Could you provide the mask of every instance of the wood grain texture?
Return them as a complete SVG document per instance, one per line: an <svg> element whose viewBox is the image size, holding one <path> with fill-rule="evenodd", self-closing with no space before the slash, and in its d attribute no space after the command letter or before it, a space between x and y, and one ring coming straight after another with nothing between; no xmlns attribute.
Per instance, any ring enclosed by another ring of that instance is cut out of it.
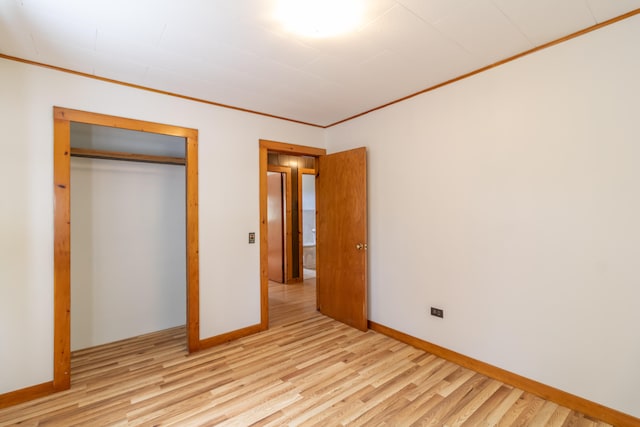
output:
<svg viewBox="0 0 640 427"><path fill-rule="evenodd" d="M268 277L270 281L285 283L287 275L286 261L288 260L285 249L286 244L285 229L285 223L288 223L284 210L285 202L285 197L283 189L283 174L279 172L274 172L270 170L267 175L268 189L268 196L267 200L268 204L268 227L267 231L268 243Z"/></svg>
<svg viewBox="0 0 640 427"><path fill-rule="evenodd" d="M316 179L317 218L316 227L316 249L318 304L322 313L363 331L367 331L367 199L366 176L366 148L359 148L319 157L318 172Z"/></svg>
<svg viewBox="0 0 640 427"><path fill-rule="evenodd" d="M227 342L231 341L257 333L265 329L260 324L256 324L248 327L243 328L219 335L201 340L200 339L199 345L199 349L204 349L213 347L221 344Z"/></svg>
<svg viewBox="0 0 640 427"><path fill-rule="evenodd" d="M186 255L187 317L186 321L188 350L195 353L200 347L200 315L199 270L199 174L198 151L198 131L183 129L184 134L189 133L185 137L185 154L186 158L185 171L186 177L185 181L186 189Z"/></svg>
<svg viewBox="0 0 640 427"><path fill-rule="evenodd" d="M54 129L53 153L54 175L54 330L53 386L56 391L69 389L70 357L70 301L71 297L70 284L70 234L71 230L70 213L70 122L78 122L181 137L185 138L186 223L187 319L187 338L189 351L196 351L199 347L199 269L198 216L198 130L136 120L58 107L53 107Z"/></svg>
<svg viewBox="0 0 640 427"><path fill-rule="evenodd" d="M260 140L259 149L259 205L260 223L259 227L260 261L260 321L262 329L266 330L269 324L268 283L269 270L268 269L268 187L268 181L267 177L268 167L268 148Z"/></svg>
<svg viewBox="0 0 640 427"><path fill-rule="evenodd" d="M260 147L265 148L270 152L304 156L308 156L317 157L326 154L326 149L321 148L299 145L282 142L260 139Z"/></svg>
<svg viewBox="0 0 640 427"><path fill-rule="evenodd" d="M53 381L35 385L11 392L0 394L0 409L8 407L32 400L51 394L56 391L54 390Z"/></svg>
<svg viewBox="0 0 640 427"><path fill-rule="evenodd" d="M285 283L289 283L293 281L293 241L292 226L293 228L292 213L292 204L293 200L292 193L292 177L291 168L287 168L288 172L284 172L285 188L284 196L285 200L285 213L285 234L284 245L286 253L284 261L286 276Z"/></svg>
<svg viewBox="0 0 640 427"><path fill-rule="evenodd" d="M283 251L282 254L283 275L282 280L270 279L285 283L291 282L293 278L292 251L292 196L292 171L291 167L268 165L267 170L269 172L282 173L281 178L285 182L281 182L280 189L283 200L281 200L283 207L282 211L283 221L283 229L280 233L283 238L281 243L284 248L275 248L279 251ZM273 249L270 244L269 249L271 261L273 258ZM269 231L272 231L269 226L268 233L269 242L274 242L269 236ZM268 189L273 191L269 185Z"/></svg>
<svg viewBox="0 0 640 427"><path fill-rule="evenodd" d="M89 124L146 132L188 138L197 138L198 130L194 129L134 119L77 110L59 107L54 107L54 118L57 119Z"/></svg>
<svg viewBox="0 0 640 427"><path fill-rule="evenodd" d="M71 261L70 216L71 212L70 203L70 122L56 117L60 110L54 108L54 124L53 161L54 175L53 179L54 207L54 332L53 388L57 391L64 390L70 388L70 311L71 301L70 289Z"/></svg>
<svg viewBox="0 0 640 427"><path fill-rule="evenodd" d="M100 150L76 148L71 148L71 156L76 157L93 158L97 159L116 160L163 164L178 165L185 165L186 161L185 158L177 157L150 155L133 153L108 151Z"/></svg>
<svg viewBox="0 0 640 427"><path fill-rule="evenodd" d="M290 154L304 156L318 156L326 154L326 150L318 148L291 144L267 140L259 140L259 188L260 234L259 238L260 246L260 295L261 325L263 329L267 329L269 324L269 292L268 269L268 244L267 229L268 225L267 214L267 203L268 189L267 184L268 156L269 152Z"/></svg>
<svg viewBox="0 0 640 427"><path fill-rule="evenodd" d="M526 391L538 397L576 410L588 414L593 417L604 420L614 425L625 426L640 426L640 419L577 396L494 366L414 337L377 323L369 321L369 325L371 329L455 363L502 382ZM550 420L557 407L553 411L546 407Z"/></svg>
<svg viewBox="0 0 640 427"><path fill-rule="evenodd" d="M72 388L68 391L0 410L0 426L137 425L304 426L400 426L423 425L475 426L508 425L557 426L603 426L607 424L522 391L374 331L361 332L315 312L315 289L311 279L295 285L270 284L271 329L189 355L185 345L185 330L181 327L75 352L72 358Z"/></svg>

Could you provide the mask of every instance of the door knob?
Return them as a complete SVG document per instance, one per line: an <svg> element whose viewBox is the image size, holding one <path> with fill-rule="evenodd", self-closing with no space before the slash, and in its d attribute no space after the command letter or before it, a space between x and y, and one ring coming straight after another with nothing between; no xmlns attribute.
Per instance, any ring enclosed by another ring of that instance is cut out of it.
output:
<svg viewBox="0 0 640 427"><path fill-rule="evenodd" d="M355 245L356 249L359 250L367 250L367 244L365 244L359 243Z"/></svg>

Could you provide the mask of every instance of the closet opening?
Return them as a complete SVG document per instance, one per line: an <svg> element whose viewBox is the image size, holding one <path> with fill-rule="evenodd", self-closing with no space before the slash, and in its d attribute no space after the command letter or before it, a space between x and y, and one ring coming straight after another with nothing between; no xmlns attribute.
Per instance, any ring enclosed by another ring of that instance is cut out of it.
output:
<svg viewBox="0 0 640 427"><path fill-rule="evenodd" d="M122 328L133 327L133 336L171 327L171 323L186 324L188 351L193 352L200 348L199 317L197 147L198 130L54 107L54 391L70 388L70 350L124 339ZM97 302L101 304L100 313L82 313L83 308ZM106 273L106 278L101 278L97 287L85 287L88 282L95 281L95 272ZM79 214L72 216L72 203L75 211L92 213L90 220ZM163 197L162 191L171 188L176 200ZM85 249L73 255L73 270L71 264L72 246ZM111 222L103 228L93 220ZM72 306L72 274L75 280L73 291L75 300ZM166 287L160 296L154 286ZM146 203L145 211L141 212L134 210ZM139 324L132 325L131 316L138 318ZM180 282L182 289L178 289L170 282ZM73 316L85 320L73 323ZM160 177L160 181L152 182L152 177ZM157 298L155 307L149 298ZM108 316L116 316L109 325ZM94 240L101 237L105 240L99 243Z"/></svg>
<svg viewBox="0 0 640 427"><path fill-rule="evenodd" d="M82 350L172 328L186 325L185 199L185 138L82 123L71 122L71 179L71 352Z"/></svg>

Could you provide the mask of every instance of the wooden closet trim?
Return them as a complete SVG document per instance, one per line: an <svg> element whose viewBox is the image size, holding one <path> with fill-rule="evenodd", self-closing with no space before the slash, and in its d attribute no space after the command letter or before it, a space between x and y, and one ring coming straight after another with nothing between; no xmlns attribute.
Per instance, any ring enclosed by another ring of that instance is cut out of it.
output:
<svg viewBox="0 0 640 427"><path fill-rule="evenodd" d="M113 160L128 161L150 163L174 165L186 165L186 159L181 157L176 157L152 155L122 152L76 148L71 147L70 152L72 157L92 158L97 159Z"/></svg>
<svg viewBox="0 0 640 427"><path fill-rule="evenodd" d="M70 389L70 221L70 122L77 122L181 137L185 137L186 213L186 226L187 334L188 348L190 352L196 351L200 348L199 325L199 282L198 201L198 131L194 129L118 117L57 107L54 107L54 288L54 358L53 391Z"/></svg>

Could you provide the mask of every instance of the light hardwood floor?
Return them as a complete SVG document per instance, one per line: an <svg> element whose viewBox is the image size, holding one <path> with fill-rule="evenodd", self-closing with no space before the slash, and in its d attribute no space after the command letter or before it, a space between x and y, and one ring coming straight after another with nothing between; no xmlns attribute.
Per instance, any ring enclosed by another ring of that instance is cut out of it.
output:
<svg viewBox="0 0 640 427"><path fill-rule="evenodd" d="M270 330L190 355L186 352L185 328L180 327L73 353L72 361L72 388L68 391L5 409L0 411L0 425L81 425L92 426L115 425L199 425L262 426L307 425L311 426L362 425L408 426L412 425L521 426L600 426L607 425L456 365L372 331L364 333L322 316L315 311L315 287L312 279L302 284L270 286Z"/></svg>

